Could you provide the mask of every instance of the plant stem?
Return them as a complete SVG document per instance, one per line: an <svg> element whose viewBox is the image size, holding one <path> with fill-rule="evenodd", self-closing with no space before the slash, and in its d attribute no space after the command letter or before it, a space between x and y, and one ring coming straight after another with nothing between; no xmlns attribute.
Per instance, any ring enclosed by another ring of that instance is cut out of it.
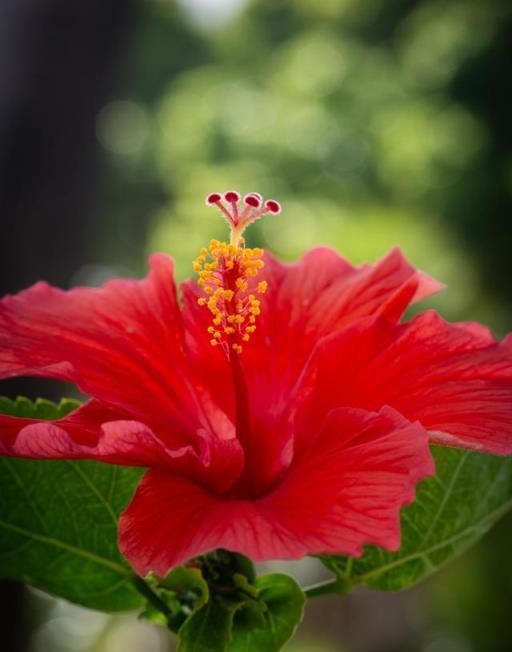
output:
<svg viewBox="0 0 512 652"><path fill-rule="evenodd" d="M150 603L168 619L172 616L172 612L167 605L152 589L143 579L137 576L133 576L132 582L137 591Z"/></svg>
<svg viewBox="0 0 512 652"><path fill-rule="evenodd" d="M307 598L309 599L320 596L330 594L347 594L351 587L349 582L345 581L340 578L328 580L313 585L309 587L304 588L303 591Z"/></svg>

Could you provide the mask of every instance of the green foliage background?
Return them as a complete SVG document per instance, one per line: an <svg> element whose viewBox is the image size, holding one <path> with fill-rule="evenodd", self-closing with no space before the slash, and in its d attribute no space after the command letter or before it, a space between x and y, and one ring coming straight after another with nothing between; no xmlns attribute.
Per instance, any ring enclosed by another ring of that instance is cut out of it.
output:
<svg viewBox="0 0 512 652"><path fill-rule="evenodd" d="M104 151L102 188L89 233L92 268L77 271L76 282L94 282L105 273L143 274L146 254L156 249L173 253L182 279L190 274L190 263L206 240L224 235L224 222L202 204L203 195L213 190L257 191L283 202L283 215L258 222L249 236L251 241L292 260L314 244L331 244L355 262L378 259L392 245L399 243L413 262L446 283L449 289L429 302L450 319L476 319L488 323L498 336L512 329L512 259L510 255L512 174L510 106L506 100L508 44L512 39L511 4L505 0L284 0L259 0L218 3L156 1L139 3L135 28L127 45L116 95L98 115L97 134ZM512 595L512 567L509 550L512 537L512 520L508 517L476 547L438 576L401 598L364 593L351 598L323 599L306 619L300 639L288 648L293 652L502 652L510 647L512 636L509 608ZM90 652L105 652L107 643L98 638ZM220 4L233 8L221 21Z"/></svg>

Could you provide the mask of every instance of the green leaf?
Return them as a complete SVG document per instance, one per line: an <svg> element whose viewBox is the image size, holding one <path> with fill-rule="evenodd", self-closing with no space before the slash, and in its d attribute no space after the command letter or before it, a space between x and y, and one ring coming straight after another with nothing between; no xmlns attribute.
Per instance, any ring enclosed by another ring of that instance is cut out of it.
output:
<svg viewBox="0 0 512 652"><path fill-rule="evenodd" d="M226 652L258 652L263 649L267 652L278 652L292 636L302 619L305 600L304 593L292 577L282 574L267 574L256 579L255 586L259 600L263 602L266 608L264 614L264 625L256 626L251 613L246 607L252 604L249 601L236 611L234 615L232 642L226 647Z"/></svg>
<svg viewBox="0 0 512 652"><path fill-rule="evenodd" d="M0 577L18 579L50 593L88 607L106 611L118 611L139 607L144 601L131 584L133 574L117 548L117 521L119 514L129 501L143 470L108 465L90 461L68 461L28 460L0 457ZM43 400L32 401L22 398L13 401L0 397L0 412L35 419L56 419L64 416L79 405L76 401L63 400L59 405Z"/></svg>
<svg viewBox="0 0 512 652"><path fill-rule="evenodd" d="M439 567L461 553L483 536L496 521L512 508L512 459L433 445L432 450L436 462L437 472L435 476L422 482L418 488L416 501L402 511L402 545L397 553L389 553L378 547L367 547L363 556L359 558L328 556L320 557L326 566L345 582L365 585L379 590L396 591L412 585L434 573Z"/></svg>
<svg viewBox="0 0 512 652"><path fill-rule="evenodd" d="M203 606L186 621L179 631L180 641L177 652L224 652L231 639L234 613L242 605L242 600L238 599L230 600L218 595L213 595Z"/></svg>
<svg viewBox="0 0 512 652"><path fill-rule="evenodd" d="M18 417L46 420L52 420L62 418L81 405L79 401L72 399L61 399L60 403L56 404L48 400L39 398L34 401L24 397L19 396L14 400L0 396L0 413Z"/></svg>

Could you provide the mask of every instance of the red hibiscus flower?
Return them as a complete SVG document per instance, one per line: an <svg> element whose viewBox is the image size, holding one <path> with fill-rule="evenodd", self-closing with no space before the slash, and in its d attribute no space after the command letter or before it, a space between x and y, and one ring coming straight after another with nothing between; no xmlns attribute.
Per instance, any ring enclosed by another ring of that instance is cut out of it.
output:
<svg viewBox="0 0 512 652"><path fill-rule="evenodd" d="M247 225L267 212L279 213L279 205L251 193L240 206L238 193L211 194L206 201L219 207L231 227L231 243L212 241L193 264L200 279L183 283L178 299L171 259L161 253L151 257L149 275L143 281L112 280L99 289L79 288L64 292L42 283L0 301L0 377L42 376L73 382L92 399L66 417L52 422L0 416L0 454L32 458L91 458L108 463L149 467L119 523L120 548L141 576L151 570L161 575L189 558L219 547L244 553L254 560L295 559L309 553L359 554L367 542L395 550L400 542L399 509L413 500L416 483L434 472L428 441L501 453L512 453L512 339L498 343L484 327L471 323L450 325L430 311L402 324L399 320L409 305L439 289L439 284L413 268L396 248L376 264L354 267L329 248L312 249L297 264L284 264L258 249L245 249L242 234Z"/></svg>

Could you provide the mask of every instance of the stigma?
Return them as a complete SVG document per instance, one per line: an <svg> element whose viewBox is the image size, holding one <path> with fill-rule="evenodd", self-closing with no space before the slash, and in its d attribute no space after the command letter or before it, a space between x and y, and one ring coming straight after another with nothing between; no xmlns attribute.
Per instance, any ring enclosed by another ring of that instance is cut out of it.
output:
<svg viewBox="0 0 512 652"><path fill-rule="evenodd" d="M267 282L256 279L264 265L262 248L246 248L243 234L247 226L267 213L278 214L281 210L279 203L273 200L264 201L258 193L251 193L245 196L242 203L239 194L233 190L223 194L213 192L206 197L206 205L216 205L228 223L231 232L230 243L212 240L208 247L203 247L193 263L203 295L198 298L198 304L211 312L211 324L208 328L209 343L214 347L221 346L228 355L242 353L244 344L249 342L256 329L257 319L261 312L261 302L258 297L267 291Z"/></svg>

